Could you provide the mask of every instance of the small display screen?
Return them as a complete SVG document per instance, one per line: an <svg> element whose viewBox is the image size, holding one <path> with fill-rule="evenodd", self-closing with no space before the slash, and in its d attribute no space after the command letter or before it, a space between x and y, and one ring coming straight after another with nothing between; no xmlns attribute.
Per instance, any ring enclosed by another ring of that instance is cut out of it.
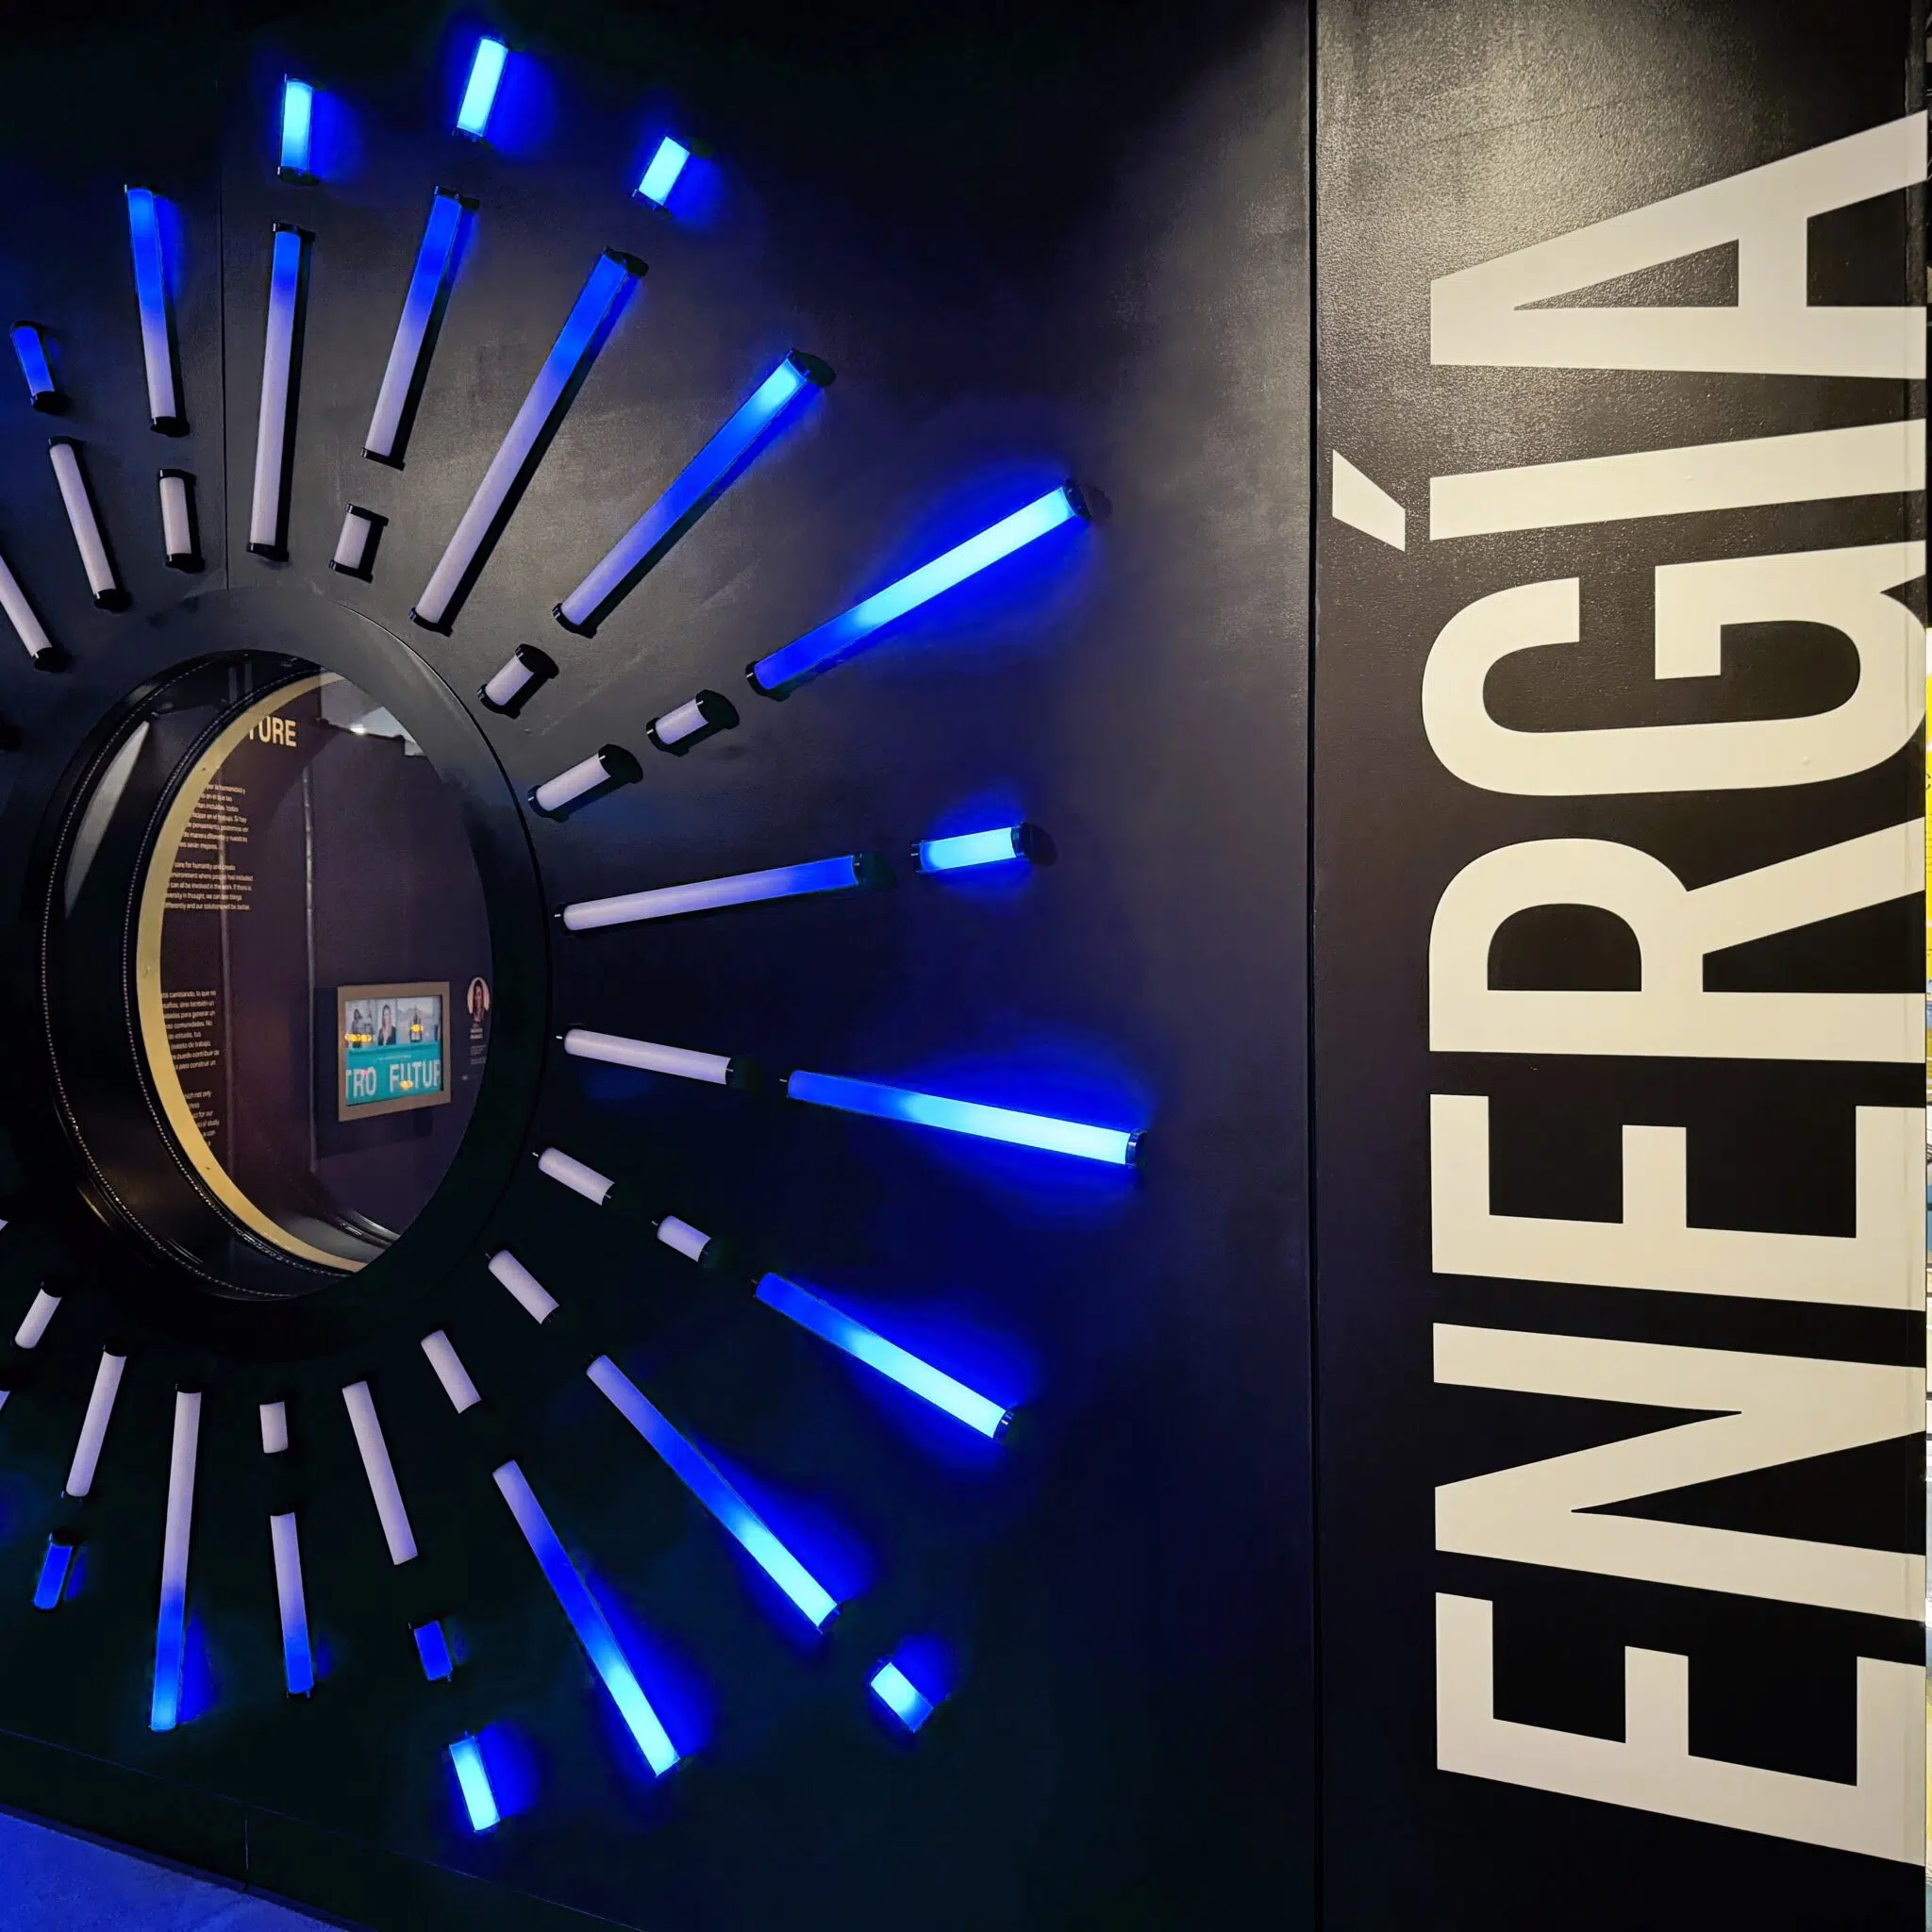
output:
<svg viewBox="0 0 1932 1932"><path fill-rule="evenodd" d="M343 987L337 991L340 1078L338 1118L343 1121L444 1104L450 1099L445 1020L449 994L448 983L416 983Z"/></svg>

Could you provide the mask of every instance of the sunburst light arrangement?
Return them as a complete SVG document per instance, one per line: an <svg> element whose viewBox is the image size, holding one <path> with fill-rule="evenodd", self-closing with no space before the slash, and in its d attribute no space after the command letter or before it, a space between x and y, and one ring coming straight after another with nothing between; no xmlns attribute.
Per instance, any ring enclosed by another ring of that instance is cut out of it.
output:
<svg viewBox="0 0 1932 1932"><path fill-rule="evenodd" d="M739 699L702 688L650 720L643 747L602 744L527 790L529 813L562 821L684 757L822 676L967 581L1033 544L1078 540L1097 501L1072 480L1007 508L974 534L742 666ZM565 1057L726 1090L735 1105L826 1111L1023 1149L1041 1159L1135 1168L1142 1126L1074 1120L890 1084L853 1070L760 1067L723 1041L659 1042L598 1030L596 1013L572 1013L558 1041ZM1005 1438L1013 1409L862 1320L808 1279L740 1270L733 1242L601 1169L596 1146L529 1148L558 1214L609 1215L782 1318L806 1352L837 1352L989 1444ZM604 929L716 913L751 922L766 901L872 891L896 878L1034 866L1053 855L1042 830L1008 821L935 836L908 824L901 852L774 852L772 865L726 876L658 881L613 875L607 893L555 908L558 945L598 945ZM408 614L432 639L452 633L590 368L608 348L647 265L614 247L598 254ZM714 432L587 575L529 621L589 639L834 378L828 365L803 349L745 374L739 393L719 400ZM693 1435L603 1352L586 1375L640 1439L653 1477L673 1478L776 1589L770 1606L811 1641L832 1641L841 1598ZM495 1491L650 1774L666 1777L684 1755L542 1500L543 1474L505 1454L491 1469ZM309 254L326 243L325 209L313 225L274 225L245 548L261 558L285 559ZM401 468L446 308L459 297L466 230L487 213L461 191L434 186L362 445L368 461ZM174 1392L148 1724L164 1733L185 1721L183 1682L203 1408L220 1391L185 1385ZM186 427L164 203L139 182L125 190L133 297L151 427L173 434ZM298 1495L291 1484L268 1514L259 1612L278 1624L285 1692L307 1699L319 1689ZM418 1558L416 1533L370 1382L354 1380L340 1394L391 1563L400 1571ZM76 441L54 438L48 464L92 599L106 608L128 603ZM62 1491L72 1525L93 1488L130 1356L111 1346L102 1351ZM948 1686L921 1673L916 1644L871 1663L865 1683L879 1710L908 1738L928 1722ZM421 1337L421 1354L458 1428L492 1444L490 1393L473 1379L454 1324ZM487 718L514 718L567 675L568 653L525 641L483 683L475 700ZM447 1741L448 1773L473 1830L491 1830L509 1813L491 1775L478 1712ZM285 181L316 188L317 88L293 75L282 82L273 161ZM554 1322L571 1295L500 1245L478 1263L479 1293L505 1292L541 1331ZM519 56L489 36L474 44L453 131L488 142L502 82ZM170 567L199 565L194 475L164 467L158 475L158 536ZM0 557L0 612L34 665L49 668L60 654L22 575L35 559ZM31 408L59 410L59 322L17 324L9 337ZM693 148L665 134L627 194L671 221ZM373 579L385 515L348 501L329 567L355 579ZM70 1525L48 1539L30 1584L34 1607L54 1613L69 1596L83 1536ZM305 1419L280 1400L258 1404L259 1451L269 1471L288 1468ZM409 1628L425 1684L449 1686L463 1665L441 1617ZM42 1286L18 1322L13 1347L36 1349L58 1313L62 1296Z"/></svg>

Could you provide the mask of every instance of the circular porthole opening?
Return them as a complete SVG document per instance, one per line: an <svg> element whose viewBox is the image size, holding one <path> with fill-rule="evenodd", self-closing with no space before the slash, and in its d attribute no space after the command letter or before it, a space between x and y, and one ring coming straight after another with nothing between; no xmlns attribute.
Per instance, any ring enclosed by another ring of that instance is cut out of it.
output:
<svg viewBox="0 0 1932 1932"><path fill-rule="evenodd" d="M404 723L348 678L287 658L243 657L187 667L133 705L92 758L62 820L50 882L42 974L58 1097L100 1206L219 1291L283 1297L310 1291L376 1261L424 1209L448 1172L474 1112L490 1048L493 967L485 894L458 802Z"/></svg>

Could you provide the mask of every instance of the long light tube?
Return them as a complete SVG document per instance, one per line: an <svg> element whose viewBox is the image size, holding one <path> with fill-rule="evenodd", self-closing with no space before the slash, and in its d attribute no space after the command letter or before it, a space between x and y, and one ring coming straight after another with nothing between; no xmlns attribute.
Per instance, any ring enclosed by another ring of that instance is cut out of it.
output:
<svg viewBox="0 0 1932 1932"><path fill-rule="evenodd" d="M1024 824L919 841L916 851L917 863L922 873L934 874L1008 862L1028 858L1027 836L1031 828Z"/></svg>
<svg viewBox="0 0 1932 1932"><path fill-rule="evenodd" d="M313 1660L308 1631L296 1517L292 1510L270 1516L272 1547L283 1646L285 1687L289 1695L307 1695L314 1687Z"/></svg>
<svg viewBox="0 0 1932 1932"><path fill-rule="evenodd" d="M573 591L555 608L558 621L568 629L588 635L633 580L659 558L724 488L788 406L811 385L829 381L830 374L793 352L774 371L686 466L666 490Z"/></svg>
<svg viewBox="0 0 1932 1932"><path fill-rule="evenodd" d="M125 189L134 276L152 427L163 433L177 433L186 427L175 365L171 310L167 287L163 239L157 198L151 190L131 186Z"/></svg>
<svg viewBox="0 0 1932 1932"><path fill-rule="evenodd" d="M44 666L56 657L55 647L9 566L0 558L0 607L22 644L37 666Z"/></svg>
<svg viewBox="0 0 1932 1932"><path fill-rule="evenodd" d="M540 1153L538 1163L541 1172L596 1206L605 1206L616 1185L614 1180L555 1147L547 1147Z"/></svg>
<svg viewBox="0 0 1932 1932"><path fill-rule="evenodd" d="M473 1833L486 1832L500 1823L500 1814L482 1757L479 1744L475 1737L467 1735L449 1745L449 1752Z"/></svg>
<svg viewBox="0 0 1932 1932"><path fill-rule="evenodd" d="M680 1756L645 1695L605 1615L571 1560L517 1463L510 1460L493 1472L495 1481L538 1561L547 1582L654 1774L661 1776L676 1764Z"/></svg>
<svg viewBox="0 0 1932 1932"><path fill-rule="evenodd" d="M272 558L282 558L285 513L284 491L304 257L307 234L291 225L276 224L274 231L248 541L251 553Z"/></svg>
<svg viewBox="0 0 1932 1932"><path fill-rule="evenodd" d="M158 473L158 498L164 544L164 561L169 568L190 572L199 567L192 496L192 475L177 468L164 468Z"/></svg>
<svg viewBox="0 0 1932 1932"><path fill-rule="evenodd" d="M408 409L427 372L432 332L440 307L445 304L454 273L463 213L471 205L453 192L436 189L364 443L364 456L391 465L402 462Z"/></svg>
<svg viewBox="0 0 1932 1932"><path fill-rule="evenodd" d="M646 726L647 736L657 748L681 757L703 739L718 731L736 727L740 721L736 708L719 692L703 689L692 698L652 720Z"/></svg>
<svg viewBox="0 0 1932 1932"><path fill-rule="evenodd" d="M884 1338L864 1324L787 1278L768 1274L758 1284L757 1298L820 1338L991 1440L998 1440L1010 1422L1010 1411Z"/></svg>
<svg viewBox="0 0 1932 1932"><path fill-rule="evenodd" d="M150 1719L150 1729L170 1732L178 1723L185 1645L187 1589L201 1399L199 1391L176 1391L167 1500Z"/></svg>
<svg viewBox="0 0 1932 1932"><path fill-rule="evenodd" d="M421 1346L453 1407L459 1414L480 1403L482 1397L444 1331L440 1329L422 1338Z"/></svg>
<svg viewBox="0 0 1932 1932"><path fill-rule="evenodd" d="M588 1369L589 1376L695 1496L817 1629L823 1629L839 1609L838 1602L794 1556L714 1466L675 1429L608 1357L600 1357Z"/></svg>
<svg viewBox="0 0 1932 1932"><path fill-rule="evenodd" d="M86 1497L91 1491L125 1365L125 1357L103 1351L64 1488L64 1493L75 1500Z"/></svg>
<svg viewBox="0 0 1932 1932"><path fill-rule="evenodd" d="M567 1055L722 1086L734 1085L733 1069L741 1065L732 1058L659 1044L573 1027L562 1037Z"/></svg>
<svg viewBox="0 0 1932 1932"><path fill-rule="evenodd" d="M429 628L443 628L513 507L513 497L541 457L544 440L566 406L572 385L593 357L605 325L645 271L644 263L610 250L599 258L411 614L416 622Z"/></svg>
<svg viewBox="0 0 1932 1932"><path fill-rule="evenodd" d="M414 1559L417 1554L415 1540L367 1381L345 1386L342 1392L357 1443L392 1564L400 1565Z"/></svg>
<svg viewBox="0 0 1932 1932"><path fill-rule="evenodd" d="M36 324L22 322L12 327L9 337L26 384L31 407L37 410L51 411L58 409L63 401L52 373L42 330Z"/></svg>
<svg viewBox="0 0 1932 1932"><path fill-rule="evenodd" d="M556 1312L558 1305L517 1257L506 1249L491 1255L487 1264L488 1271L535 1321L541 1324Z"/></svg>
<svg viewBox="0 0 1932 1932"><path fill-rule="evenodd" d="M634 192L636 196L661 208L665 205L690 157L690 148L668 135L661 139Z"/></svg>
<svg viewBox="0 0 1932 1932"><path fill-rule="evenodd" d="M749 667L746 675L754 690L766 696L781 697L834 663L879 629L1070 521L1086 518L1088 510L1076 486L1071 481L1024 508Z"/></svg>
<svg viewBox="0 0 1932 1932"><path fill-rule="evenodd" d="M895 1662L888 1660L880 1665L870 1681L870 1689L908 1732L917 1732L930 1716L934 1707L932 1702L913 1685Z"/></svg>
<svg viewBox="0 0 1932 1932"><path fill-rule="evenodd" d="M569 905L562 909L562 922L567 930L577 931L699 912L755 902L822 893L881 883L884 862L874 854L861 853Z"/></svg>
<svg viewBox="0 0 1932 1932"><path fill-rule="evenodd" d="M478 140L484 139L508 57L508 45L494 38L480 38L475 53L456 123L457 131Z"/></svg>
<svg viewBox="0 0 1932 1932"><path fill-rule="evenodd" d="M691 1261L702 1264L713 1238L676 1216L668 1214L660 1218L655 1228L656 1239Z"/></svg>
<svg viewBox="0 0 1932 1932"><path fill-rule="evenodd" d="M62 1298L43 1289L36 1293L13 1338L16 1346L25 1350L32 1350L39 1344L59 1306Z"/></svg>
<svg viewBox="0 0 1932 1932"><path fill-rule="evenodd" d="M96 607L112 609L127 601L110 561L95 508L80 463L78 447L71 439L58 438L49 442L49 458L76 549Z"/></svg>
<svg viewBox="0 0 1932 1932"><path fill-rule="evenodd" d="M536 646L519 645L510 658L479 688L478 698L486 708L500 714L515 716L539 685L558 675L558 667L550 657Z"/></svg>
<svg viewBox="0 0 1932 1932"><path fill-rule="evenodd" d="M285 76L282 89L278 174L285 177L304 181L312 179L310 161L313 107L313 89L308 82Z"/></svg>
<svg viewBox="0 0 1932 1932"><path fill-rule="evenodd" d="M1141 1134L939 1096L862 1080L797 1070L785 1077L784 1090L790 1098L809 1104L1124 1166L1137 1164Z"/></svg>
<svg viewBox="0 0 1932 1932"><path fill-rule="evenodd" d="M61 1601L71 1571L75 1548L73 1541L58 1536L50 1536L44 1551L32 1599L33 1607L43 1611L55 1609Z"/></svg>

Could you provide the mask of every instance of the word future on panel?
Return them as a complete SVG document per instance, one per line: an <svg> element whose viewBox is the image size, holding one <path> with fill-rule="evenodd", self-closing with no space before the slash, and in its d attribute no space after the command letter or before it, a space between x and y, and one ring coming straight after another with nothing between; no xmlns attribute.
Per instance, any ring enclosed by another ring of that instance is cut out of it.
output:
<svg viewBox="0 0 1932 1932"><path fill-rule="evenodd" d="M1438 1052L1912 1065L1924 1052L1918 993L1705 990L1710 954L1913 894L1923 882L1923 820L1913 819L1691 888L1650 852L1603 838L1536 838L1485 853L1452 878L1436 909L1428 954L1430 1047ZM1924 1373L1889 1364L1445 1324L1435 1330L1439 1383L1704 1412L1641 1436L1443 1485L1436 1491L1439 1550L1714 1593L1917 1622L1925 1600L1923 1558L1889 1550L1603 1512L1625 1502L1920 1432ZM1740 375L1735 408L1750 412L1775 377L1805 408L1824 378L1870 378L1875 413L1925 373L1921 309L1811 306L1807 293L1809 219L1911 187L1926 175L1926 124L1921 112L1443 276L1432 286L1432 358L1437 364ZM1834 709L1769 719L1537 732L1505 726L1485 706L1487 673L1511 654L1580 644L1580 579L1524 583L1476 598L1443 625L1429 655L1420 695L1431 748L1457 778L1489 791L1546 798L1676 792L1688 818L1722 791L1809 786L1871 769L1910 743L1924 712L1924 629L1894 592L1925 571L1924 541L1740 555L1735 520L1710 530L1707 559L1654 564L1654 668L1657 679L1725 675L1724 625L1803 624L1836 629L1857 654L1857 690ZM1447 1274L1911 1311L1924 1307L1923 1110L1859 1107L1855 1113L1856 1226L1850 1235L1782 1234L1690 1224L1687 1208L1688 1129L1632 1121L1623 1126L1623 1211L1618 1221L1541 1219L1491 1211L1489 1096L1447 1091L1431 1100L1432 1266ZM1848 1783L1727 1761L1693 1751L1688 1657L1627 1646L1622 1736L1584 1736L1496 1716L1493 1605L1474 1596L1437 1596L1438 1764L1445 1770L1913 1864L1924 1854L1923 1671L1861 1656L1856 1672L1857 1779ZM1924 423L1880 423L1434 478L1431 540L1553 526L1602 526L1624 565L1659 516L1852 497L1896 501L1924 486ZM1637 991L1492 990L1491 941L1513 915L1544 906L1596 907L1627 924L1641 954ZM1735 245L1739 301L1722 308L1539 306L1701 250Z"/></svg>

